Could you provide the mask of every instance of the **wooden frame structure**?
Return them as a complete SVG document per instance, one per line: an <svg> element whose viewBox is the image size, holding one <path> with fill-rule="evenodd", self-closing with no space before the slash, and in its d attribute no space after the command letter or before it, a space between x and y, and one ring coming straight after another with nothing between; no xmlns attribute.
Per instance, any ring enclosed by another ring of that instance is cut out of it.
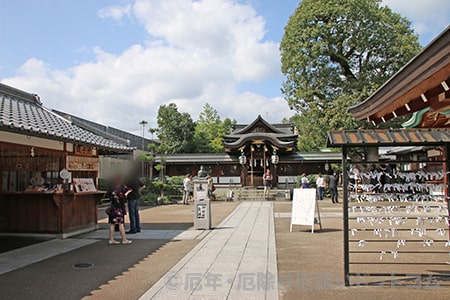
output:
<svg viewBox="0 0 450 300"><path fill-rule="evenodd" d="M348 109L357 120L366 120L375 126L397 117L415 114L407 125L421 128L386 130L379 129L373 130L333 131L329 133L329 146L342 148L344 175L344 267L345 285L351 285L350 276L364 277L383 276L390 278L388 285L394 284L392 277L399 277L406 282L412 277L421 284L425 275L430 281L441 279L448 282L448 257L450 253L449 216L449 184L450 134L449 130L450 96L450 25L415 57L365 101ZM354 162L347 160L347 155L352 147L367 148L377 148L383 146L421 146L427 151L427 155L408 161L388 161L389 168L408 163L410 168L394 175L379 168L375 176L376 165L381 163L378 158L368 157L363 161ZM390 177L395 182L363 183L361 176L369 179ZM367 229L363 222L369 222L373 230L371 241L367 243ZM349 269L355 265L363 265L365 270L359 272ZM375 257L361 260L361 255L379 255L378 261ZM362 172L350 172L353 168L358 169L358 165L363 168ZM392 255L390 262L382 261L387 254ZM439 244L441 248L434 251L427 249ZM365 245L378 246L375 250ZM385 267L398 267L395 271ZM363 234L356 239L356 232ZM389 211L391 215L380 215ZM409 237L404 236L409 229ZM369 209L373 215L368 216ZM412 214L412 218L404 214Z"/></svg>
<svg viewBox="0 0 450 300"><path fill-rule="evenodd" d="M448 256L450 252L449 207L448 197L449 185L448 177L450 173L449 162L450 129L431 129L427 130L405 129L399 130L334 131L329 133L329 145L342 148L343 181L344 273L345 285L387 285L404 284L416 285L418 279L445 282L450 276L448 269ZM376 160L352 161L346 156L353 147L387 147L394 146L428 146L431 150L440 149L439 156L428 156L418 161ZM390 171L382 167L374 168L374 166L389 164ZM379 281L379 277L385 277L384 281Z"/></svg>

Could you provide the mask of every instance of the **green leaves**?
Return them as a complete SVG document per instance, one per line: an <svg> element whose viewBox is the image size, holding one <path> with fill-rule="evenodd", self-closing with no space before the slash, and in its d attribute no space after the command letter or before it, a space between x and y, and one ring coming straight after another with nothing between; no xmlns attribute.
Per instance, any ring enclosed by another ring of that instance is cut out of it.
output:
<svg viewBox="0 0 450 300"><path fill-rule="evenodd" d="M157 118L158 128L152 132L157 134L162 144L157 147L149 145L149 149L153 152L157 152L162 154L175 153L197 153L223 152L222 136L229 133L231 129L231 125L237 122L234 120L226 119L222 122L216 110L206 102L204 109L199 115L199 119L195 124L189 114L179 112L176 104L172 103L168 105L161 105L159 109Z"/></svg>
<svg viewBox="0 0 450 300"><path fill-rule="evenodd" d="M360 126L347 111L348 107L364 100L370 95L420 50L418 38L410 28L410 22L386 7L382 7L380 0L303 0L289 20L280 47L281 53L282 71L286 77L282 89L289 106L302 114L297 120L301 135L298 149L313 150L325 146L327 132L332 129L352 129Z"/></svg>
<svg viewBox="0 0 450 300"><path fill-rule="evenodd" d="M177 108L176 104L172 103L168 105L162 105L159 107L157 119L158 127L158 137L161 141L161 144L167 148L167 153L182 153L191 152L194 148L193 138L195 125L191 117L188 113L180 113Z"/></svg>
<svg viewBox="0 0 450 300"><path fill-rule="evenodd" d="M195 137L197 149L197 152L223 152L222 136L230 132L231 124L237 122L226 119L222 122L217 112L213 107L206 103L204 106L204 110L199 114L199 119L196 123L195 132Z"/></svg>

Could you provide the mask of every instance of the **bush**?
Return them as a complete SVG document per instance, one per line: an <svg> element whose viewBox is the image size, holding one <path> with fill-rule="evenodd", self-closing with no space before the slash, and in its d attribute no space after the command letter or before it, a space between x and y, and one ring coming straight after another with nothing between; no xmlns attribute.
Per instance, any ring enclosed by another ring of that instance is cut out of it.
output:
<svg viewBox="0 0 450 300"><path fill-rule="evenodd" d="M182 197L183 193L183 183L184 176L175 176L171 177L168 177L163 180L155 179L151 183L149 178L143 178L142 180L146 187L142 190L141 195L141 200L145 205L149 205L168 204L176 202L174 199L170 199L170 196L175 196ZM161 196L163 200L160 204L158 200Z"/></svg>

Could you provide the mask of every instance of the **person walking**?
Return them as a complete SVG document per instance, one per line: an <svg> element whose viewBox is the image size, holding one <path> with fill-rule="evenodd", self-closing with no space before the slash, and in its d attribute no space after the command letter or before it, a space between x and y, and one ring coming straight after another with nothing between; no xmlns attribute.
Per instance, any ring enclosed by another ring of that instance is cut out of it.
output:
<svg viewBox="0 0 450 300"><path fill-rule="evenodd" d="M268 198L270 193L270 189L272 185L273 176L272 175L270 171L270 169L267 169L265 174L263 176L264 193L264 198Z"/></svg>
<svg viewBox="0 0 450 300"><path fill-rule="evenodd" d="M134 175L130 180L126 186L132 190L128 195L127 200L129 213L130 227L129 231L126 232L129 234L134 234L141 231L140 220L139 208L140 202L140 192L145 186L139 178L138 176Z"/></svg>
<svg viewBox="0 0 450 300"><path fill-rule="evenodd" d="M113 182L110 193L110 205L108 219L108 223L110 224L109 233L109 239L108 243L111 245L120 244L120 242L114 239L115 226L118 225L120 234L122 239L122 244L127 245L132 243L132 241L126 238L124 224L126 212L126 197L131 193L131 189L123 185L121 177L116 177Z"/></svg>
<svg viewBox="0 0 450 300"><path fill-rule="evenodd" d="M338 200L338 194L337 187L339 180L336 173L334 173L328 177L328 185L329 191L330 189L332 203L339 203Z"/></svg>
<svg viewBox="0 0 450 300"><path fill-rule="evenodd" d="M316 180L316 184L318 193L318 200L323 200L324 196L325 186L324 178L323 178L321 173L320 172Z"/></svg>

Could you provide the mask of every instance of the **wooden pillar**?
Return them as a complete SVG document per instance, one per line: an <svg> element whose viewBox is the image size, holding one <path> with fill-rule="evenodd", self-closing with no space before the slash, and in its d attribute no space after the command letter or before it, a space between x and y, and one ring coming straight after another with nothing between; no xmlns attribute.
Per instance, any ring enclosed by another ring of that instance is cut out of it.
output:
<svg viewBox="0 0 450 300"><path fill-rule="evenodd" d="M450 186L450 182L448 179L448 175L450 171L450 166L448 162L449 162L450 158L449 143L446 143L443 148L444 148L444 156L445 160L443 168L444 172L445 170L444 179L444 194L446 197L445 201L447 202L448 213L450 218L450 205L449 196ZM450 239L450 222L449 225L449 229L448 227L449 237L449 241Z"/></svg>
<svg viewBox="0 0 450 300"><path fill-rule="evenodd" d="M344 278L345 286L350 286L349 263L349 234L348 215L349 217L348 208L348 185L349 181L347 167L347 147L342 145L342 161L343 183L343 229L344 237L343 239L344 243L343 247L344 251Z"/></svg>
<svg viewBox="0 0 450 300"><path fill-rule="evenodd" d="M273 177L272 181L272 185L273 187L277 187L278 177L278 165L273 165L272 177Z"/></svg>
<svg viewBox="0 0 450 300"><path fill-rule="evenodd" d="M241 186L246 186L247 182L246 184L247 178L247 166L246 164L242 166L241 167L241 176L240 174L241 180Z"/></svg>

